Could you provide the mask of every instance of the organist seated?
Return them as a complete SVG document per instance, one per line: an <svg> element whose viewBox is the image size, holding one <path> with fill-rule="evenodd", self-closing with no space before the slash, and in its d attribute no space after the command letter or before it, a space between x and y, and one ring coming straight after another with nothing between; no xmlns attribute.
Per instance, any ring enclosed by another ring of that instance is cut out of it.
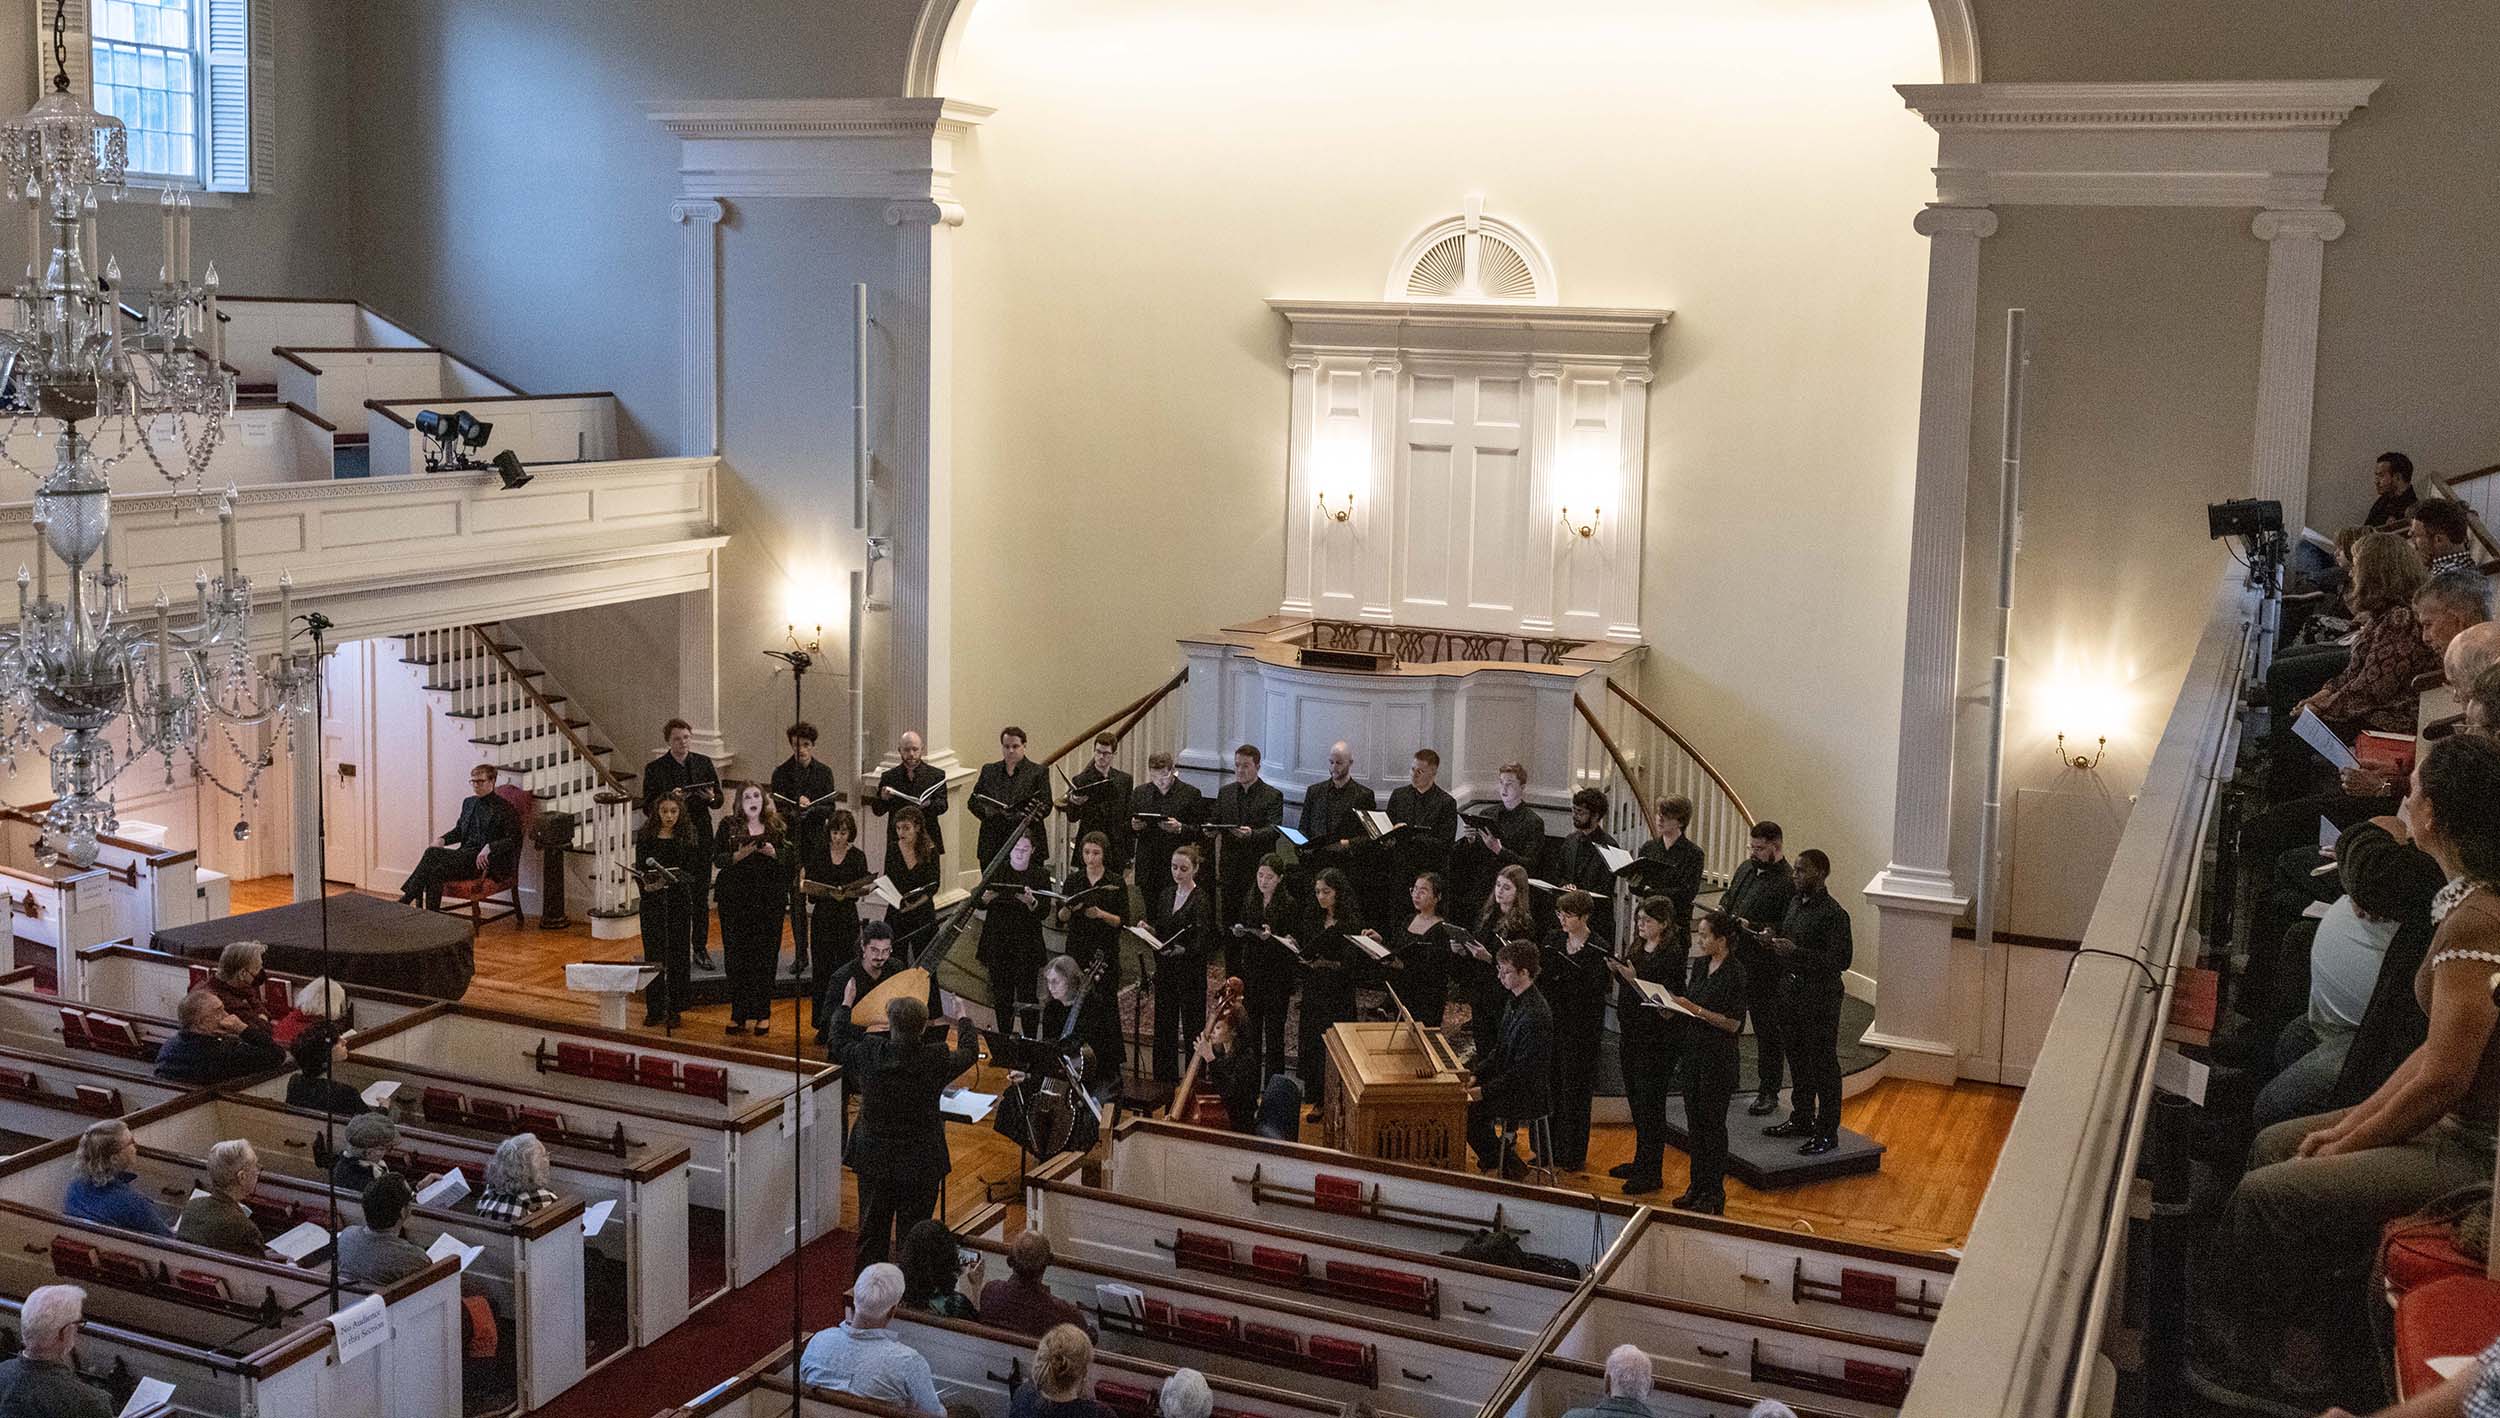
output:
<svg viewBox="0 0 2500 1418"><path fill-rule="evenodd" d="M70 1284L36 1287L22 1304L19 1321L22 1349L18 1356L0 1364L0 1412L15 1418L112 1418L114 1410L104 1393L82 1378L71 1365L77 1332L83 1321L84 1290Z"/></svg>
<svg viewBox="0 0 2500 1418"><path fill-rule="evenodd" d="M545 1146L533 1133L523 1132L507 1138L498 1147L486 1167L474 1211L484 1219L515 1223L560 1200L550 1186L551 1162Z"/></svg>
<svg viewBox="0 0 2500 1418"><path fill-rule="evenodd" d="M944 1412L927 1360L902 1341L888 1324L906 1289L901 1270L891 1263L881 1262L864 1267L851 1288L852 1311L842 1323L816 1332L801 1353L800 1378L807 1386L851 1394L936 1416Z"/></svg>
<svg viewBox="0 0 2500 1418"><path fill-rule="evenodd" d="M162 1045L155 1064L156 1077L172 1082L211 1086L275 1069L286 1063L286 1055L265 1032L251 1030L246 1022L229 1011L217 994L205 988L187 993L176 1010L179 1031Z"/></svg>
<svg viewBox="0 0 2500 1418"><path fill-rule="evenodd" d="M1026 1229L1009 1244L1007 1252L1008 1276L988 1282L979 1293L978 1310L985 1323L1036 1337L1061 1324L1074 1324L1092 1334L1091 1320L1081 1308L1055 1295L1043 1280L1055 1257L1048 1239L1038 1230Z"/></svg>
<svg viewBox="0 0 2500 1418"><path fill-rule="evenodd" d="M67 1189L62 1211L70 1217L151 1235L169 1237L173 1234L152 1202L135 1187L138 1147L131 1129L117 1118L93 1122L81 1136L75 1174Z"/></svg>

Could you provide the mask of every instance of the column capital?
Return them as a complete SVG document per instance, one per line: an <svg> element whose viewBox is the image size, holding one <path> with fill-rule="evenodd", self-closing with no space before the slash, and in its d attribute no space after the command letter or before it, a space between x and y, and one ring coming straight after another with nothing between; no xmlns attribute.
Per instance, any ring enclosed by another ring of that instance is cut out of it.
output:
<svg viewBox="0 0 2500 1418"><path fill-rule="evenodd" d="M1559 383L1563 376L1565 366L1558 360L1537 360L1530 364L1528 374L1533 381Z"/></svg>
<svg viewBox="0 0 2500 1418"><path fill-rule="evenodd" d="M724 221L728 213L727 204L715 198L682 198L672 202L670 212L672 221L680 224L695 223L706 225L717 225Z"/></svg>
<svg viewBox="0 0 2500 1418"><path fill-rule="evenodd" d="M1386 375L1394 376L1403 369L1403 359L1397 354L1376 354L1370 357L1367 368L1373 376Z"/></svg>
<svg viewBox="0 0 2500 1418"><path fill-rule="evenodd" d="M2252 221L2251 230L2257 238L2270 242L2284 238L2313 240L2323 242L2335 240L2343 234L2346 223L2339 213L2330 208L2270 209L2258 211Z"/></svg>
<svg viewBox="0 0 2500 1418"><path fill-rule="evenodd" d="M1913 218L1913 228L1919 235L1932 238L1941 235L1952 235L1981 240L1994 234L1998 227L1998 217L1992 208L1929 204Z"/></svg>
<svg viewBox="0 0 2500 1418"><path fill-rule="evenodd" d="M948 200L926 199L912 199L887 203L882 216L886 223L897 228L914 225L933 227L940 225L955 227L962 225L966 218L965 209L958 203Z"/></svg>

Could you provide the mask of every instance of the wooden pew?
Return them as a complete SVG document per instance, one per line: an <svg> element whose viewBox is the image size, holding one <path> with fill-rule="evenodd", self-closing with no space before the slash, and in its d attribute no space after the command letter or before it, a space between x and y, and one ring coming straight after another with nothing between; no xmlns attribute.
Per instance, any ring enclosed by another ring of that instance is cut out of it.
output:
<svg viewBox="0 0 2500 1418"><path fill-rule="evenodd" d="M21 970L0 976L0 1046L81 1064L100 1065L137 1073L151 1073L158 1046L179 1029L173 1018L134 1011L104 1008L36 993L31 984L31 971Z"/></svg>
<svg viewBox="0 0 2500 1418"><path fill-rule="evenodd" d="M898 1337L929 1361L942 1400L969 1403L987 1418L1004 1418L1015 1390L1028 1382L1035 1338L975 1322L945 1318L918 1311L898 1311L891 1323ZM1122 1418L1146 1418L1163 1382L1176 1366L1097 1347L1088 1391ZM1335 1418L1342 1408L1338 1400L1207 1372L1218 1418ZM1385 1418L1397 1411L1381 1409Z"/></svg>
<svg viewBox="0 0 2500 1418"><path fill-rule="evenodd" d="M133 945L125 939L78 951L79 975L85 989L78 997L94 1007L172 1019L184 994L203 986L212 969L208 964ZM428 1009L440 1008L440 1001L362 986L344 985L350 1005L350 1026L370 1031ZM267 977L278 984L289 1005L310 977L272 972Z"/></svg>
<svg viewBox="0 0 2500 1418"><path fill-rule="evenodd" d="M1923 1344L1929 1333L1956 1268L1952 1257L1932 1252L1892 1250L1663 1209L1651 1211L1613 1258L1604 1283L1630 1293L1667 1296L1798 1324Z"/></svg>
<svg viewBox="0 0 2500 1418"><path fill-rule="evenodd" d="M804 1391L793 1405L792 1348L787 1342L744 1371L724 1381L680 1407L661 1410L653 1418L927 1418L915 1410L846 1393L811 1388Z"/></svg>
<svg viewBox="0 0 2500 1418"><path fill-rule="evenodd" d="M95 1121L153 1108L187 1096L192 1089L155 1079L134 1062L113 1068L99 1056L71 1058L0 1046L0 1131L46 1141L79 1133Z"/></svg>
<svg viewBox="0 0 2500 1418"><path fill-rule="evenodd" d="M378 1292L388 1310L388 1336L375 1348L344 1364L334 1358L326 1280L294 1268L70 1220L0 1199L0 1301L13 1311L36 1286L65 1282L80 1285L87 1293L81 1349L106 1362L119 1358L139 1372L174 1382L184 1411L240 1418L246 1415L319 1414L326 1418L457 1418L461 1410L461 1335L456 1262L447 1259L392 1287L342 1289L342 1307Z"/></svg>
<svg viewBox="0 0 2500 1418"><path fill-rule="evenodd" d="M1078 1157L1069 1153L1027 1178L1027 1221L1049 1239L1058 1257L1145 1271L1228 1277L1231 1283L1250 1292L1293 1296L1342 1309L1347 1315L1431 1324L1450 1336L1519 1348L1533 1343L1578 1287L1556 1277L1340 1237L1301 1227L1297 1213L1273 1220L1171 1205L1084 1183Z"/></svg>
<svg viewBox="0 0 2500 1418"><path fill-rule="evenodd" d="M519 1400L524 1412L548 1401L583 1377L589 1368L580 1199L573 1196L518 1223L491 1222L465 1210L416 1207L408 1214L407 1235L423 1247L447 1231L463 1244L485 1248L464 1276L511 1319ZM248 1205L265 1239L273 1239L303 1222L330 1227L330 1188L321 1183L265 1172ZM43 1210L57 1210L75 1171L75 1142L66 1140L41 1150L0 1176L0 1197ZM205 1187L206 1157L142 1145L135 1168L138 1189L156 1203L170 1223L193 1190ZM362 1217L361 1199L344 1193L337 1198L339 1226L356 1224ZM327 1277L327 1248L299 1267L308 1275ZM613 1359L628 1347L615 1335L600 1359Z"/></svg>
<svg viewBox="0 0 2500 1418"><path fill-rule="evenodd" d="M1432 1252L1455 1249L1477 1231L1497 1225L1518 1233L1523 1249L1570 1262L1584 1270L1612 1245L1642 1208L1612 1199L1352 1156L1336 1150L1134 1117L1120 1124L1104 1186L1123 1195L1221 1214L1239 1215L1405 1250Z"/></svg>
<svg viewBox="0 0 2500 1418"><path fill-rule="evenodd" d="M1559 1418L1570 1409L1595 1406L1606 1394L1602 1364L1551 1357L1534 1362L1488 1405L1487 1413L1502 1418ZM1778 1396L1770 1391L1757 1393L1738 1388L1688 1382L1662 1373L1659 1384L1645 1404L1657 1418L1745 1418L1759 1398ZM1816 1402L1782 1399L1802 1418L1851 1418L1859 1409L1826 1407Z"/></svg>
<svg viewBox="0 0 2500 1418"><path fill-rule="evenodd" d="M1576 1302L1550 1355L1583 1362L1601 1373L1606 1355L1617 1345L1635 1344L1651 1355L1660 1375L1700 1385L1741 1390L1796 1405L1814 1405L1863 1418L1898 1412L1922 1349L1919 1344L1785 1323L1597 1286Z"/></svg>
<svg viewBox="0 0 2500 1418"><path fill-rule="evenodd" d="M1523 1350L1456 1336L1437 1326L1349 1312L1342 1307L1233 1285L1225 1279L1159 1269L1150 1271L1063 1257L1051 1267L1046 1280L1055 1294L1095 1315L1101 1349L1254 1382L1271 1377L1309 1394L1340 1400L1360 1399L1424 1418L1470 1418L1520 1360ZM1139 1313L1101 1303L1101 1285L1132 1287L1144 1297ZM988 1257L990 1272L1005 1275L1005 1245L977 1237L964 1244Z"/></svg>
<svg viewBox="0 0 2500 1418"><path fill-rule="evenodd" d="M150 940L156 931L205 920L208 906L198 882L199 865L197 851L172 849L135 838L106 834L98 837L95 870L103 874L97 901L91 904L106 913L98 940ZM0 808L0 860L19 867L35 862L47 801ZM67 998L84 998L77 952L93 947L94 940L84 940L62 959L52 987Z"/></svg>
<svg viewBox="0 0 2500 1418"><path fill-rule="evenodd" d="M751 1283L801 1243L792 1233L792 1188L799 1188L804 1240L814 1240L838 1224L840 1214L842 1097L837 1066L809 1060L795 1101L788 1059L582 1026L564 1026L522 1015L453 1005L358 1034L339 1076L357 1086L387 1078L402 1081L401 1112L451 1131L545 1131L546 1114L558 1115L584 1147L624 1134L628 1161L644 1146L685 1147L690 1151L689 1200L724 1213L732 1285ZM521 1117L524 1108L538 1113L535 1126Z"/></svg>
<svg viewBox="0 0 2500 1418"><path fill-rule="evenodd" d="M725 1258L716 1232L693 1248L686 1191L687 1154L683 1148L656 1150L627 1162L551 1146L552 1188L569 1201L617 1203L600 1235L586 1239L586 1248L621 1270L625 1329L635 1347L650 1344L683 1322L692 1309L727 1292ZM199 1157L216 1141L236 1137L253 1143L264 1173L326 1185L330 1171L321 1115L250 1097L202 1096L182 1106L153 1110L130 1121L142 1145ZM403 1160L411 1181L457 1166L475 1188L493 1151L493 1143L406 1126L400 1135Z"/></svg>

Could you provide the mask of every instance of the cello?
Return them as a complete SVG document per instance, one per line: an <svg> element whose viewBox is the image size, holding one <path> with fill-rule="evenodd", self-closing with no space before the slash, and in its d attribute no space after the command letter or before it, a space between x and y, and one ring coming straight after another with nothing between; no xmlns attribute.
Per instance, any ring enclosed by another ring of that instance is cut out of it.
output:
<svg viewBox="0 0 2500 1418"><path fill-rule="evenodd" d="M1226 977L1211 1000L1207 1025L1193 1045L1190 1060L1177 1088L1167 1114L1169 1118L1199 1126L1230 1130L1235 1126L1225 1099L1215 1093L1199 1094L1196 1090L1202 1065L1206 1060L1209 1042L1221 1029L1237 1041L1246 1022L1245 985L1239 977Z"/></svg>

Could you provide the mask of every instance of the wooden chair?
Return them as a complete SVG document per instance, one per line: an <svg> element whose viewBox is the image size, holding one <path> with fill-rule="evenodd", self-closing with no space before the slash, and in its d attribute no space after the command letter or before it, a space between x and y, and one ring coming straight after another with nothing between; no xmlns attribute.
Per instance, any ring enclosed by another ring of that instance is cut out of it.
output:
<svg viewBox="0 0 2500 1418"><path fill-rule="evenodd" d="M445 883L441 912L462 917L469 921L473 933L484 925L512 918L517 924L523 914L518 891L521 854L527 850L537 806L536 798L527 789L508 783L498 787L495 793L514 809L519 819L522 850L515 853L512 869L507 876L476 878Z"/></svg>

